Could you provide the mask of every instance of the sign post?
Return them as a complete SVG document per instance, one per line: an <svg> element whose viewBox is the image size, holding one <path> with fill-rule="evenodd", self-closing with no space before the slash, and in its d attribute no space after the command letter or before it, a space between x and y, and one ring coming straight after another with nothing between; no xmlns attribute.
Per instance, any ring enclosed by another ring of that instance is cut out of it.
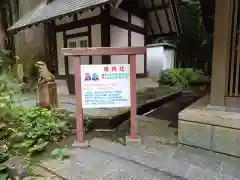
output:
<svg viewBox="0 0 240 180"><path fill-rule="evenodd" d="M130 119L131 119L130 140L136 140L137 137L136 134L137 123L136 118L137 111L136 92L136 54L146 54L146 48L144 47L111 48L101 47L98 48L63 48L62 51L65 56L72 56L74 61L75 71L75 82L76 104L76 114L77 134L76 147L84 147L89 145L84 142L84 123L83 108L118 107L130 107L131 115ZM101 56L104 55L130 55L130 68L128 64L124 64L92 65L81 65L81 56Z"/></svg>
<svg viewBox="0 0 240 180"><path fill-rule="evenodd" d="M84 120L82 104L82 92L81 71L81 57L77 56L74 56L73 61L74 59L75 73L75 87L76 105L76 120L77 138L77 142L79 143L83 143L84 141Z"/></svg>
<svg viewBox="0 0 240 180"><path fill-rule="evenodd" d="M130 55L130 84L131 102L131 118L130 116L131 121L130 138L132 139L136 139L136 131L137 125L136 118L137 110L136 93L136 55Z"/></svg>

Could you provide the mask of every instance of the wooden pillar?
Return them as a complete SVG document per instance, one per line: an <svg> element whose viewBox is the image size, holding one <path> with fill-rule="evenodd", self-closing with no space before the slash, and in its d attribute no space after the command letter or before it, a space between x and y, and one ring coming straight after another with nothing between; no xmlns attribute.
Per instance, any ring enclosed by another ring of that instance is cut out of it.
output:
<svg viewBox="0 0 240 180"><path fill-rule="evenodd" d="M212 82L211 86L210 105L213 106L225 106L225 100L227 81L228 72L227 70L228 64L230 57L230 39L231 31L232 5L232 1L234 0L216 0L215 14L214 41L213 53L212 74Z"/></svg>
<svg viewBox="0 0 240 180"><path fill-rule="evenodd" d="M103 9L101 9L101 43L102 47L110 47L110 10L109 6L105 6L105 8ZM111 64L111 60L110 56L102 56L102 64Z"/></svg>

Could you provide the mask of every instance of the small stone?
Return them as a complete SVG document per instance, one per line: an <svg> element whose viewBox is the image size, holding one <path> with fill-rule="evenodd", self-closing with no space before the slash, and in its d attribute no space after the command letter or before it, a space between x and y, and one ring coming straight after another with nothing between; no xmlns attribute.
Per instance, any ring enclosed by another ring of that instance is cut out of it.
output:
<svg viewBox="0 0 240 180"><path fill-rule="evenodd" d="M7 171L10 176L11 177L15 178L17 177L21 179L27 177L29 175L28 170L28 168L27 167L19 166L17 167L13 167L9 168L8 166Z"/></svg>

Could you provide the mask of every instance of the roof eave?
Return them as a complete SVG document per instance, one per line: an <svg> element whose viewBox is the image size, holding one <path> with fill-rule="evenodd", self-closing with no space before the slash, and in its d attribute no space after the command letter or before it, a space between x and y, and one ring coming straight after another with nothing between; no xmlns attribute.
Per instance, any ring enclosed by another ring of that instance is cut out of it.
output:
<svg viewBox="0 0 240 180"><path fill-rule="evenodd" d="M14 25L18 23L21 19L20 18L17 22L7 29L7 31L11 32L15 31L14 32L20 31L18 30L24 29L28 27L36 26L42 23L50 22L50 21L54 20L59 17L63 17L78 13L85 11L92 8L96 8L100 6L111 4L114 2L116 2L116 0L109 0L111 1L101 3L93 6L91 6L81 9L68 13L63 14L56 16L50 17L52 18L43 19L43 20L28 24L24 25L25 26L14 27ZM30 12L33 12L36 8L32 11Z"/></svg>

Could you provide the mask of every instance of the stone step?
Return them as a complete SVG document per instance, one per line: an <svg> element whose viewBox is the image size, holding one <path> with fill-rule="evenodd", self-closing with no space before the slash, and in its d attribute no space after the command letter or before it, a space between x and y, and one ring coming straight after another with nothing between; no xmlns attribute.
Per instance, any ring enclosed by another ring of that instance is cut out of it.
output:
<svg viewBox="0 0 240 180"><path fill-rule="evenodd" d="M64 179L81 180L85 179L92 180L128 180L132 179L143 180L176 180L176 179L180 180L183 178L180 178L164 171L159 171L142 165L128 160L117 156L115 154L111 154L107 152L100 151L94 148L90 148L86 149L73 149L72 154L70 158L64 161L58 161L53 159L42 162L42 166L59 175Z"/></svg>
<svg viewBox="0 0 240 180"><path fill-rule="evenodd" d="M176 148L165 146L162 147L161 151L157 151L151 147L145 146L146 145L132 146L124 146L120 144L112 142L97 138L95 138L90 142L90 146L98 150L115 155L124 159L126 159L133 162L147 166L148 166L154 169L162 170L166 169L174 153L177 151Z"/></svg>
<svg viewBox="0 0 240 180"><path fill-rule="evenodd" d="M156 145L160 143L161 144L167 144L176 145L177 143L177 129L175 128L169 127L170 122L168 121L163 120L144 116L137 116L137 117L139 124L138 129L138 133L142 138L145 144L146 143L150 143Z"/></svg>

